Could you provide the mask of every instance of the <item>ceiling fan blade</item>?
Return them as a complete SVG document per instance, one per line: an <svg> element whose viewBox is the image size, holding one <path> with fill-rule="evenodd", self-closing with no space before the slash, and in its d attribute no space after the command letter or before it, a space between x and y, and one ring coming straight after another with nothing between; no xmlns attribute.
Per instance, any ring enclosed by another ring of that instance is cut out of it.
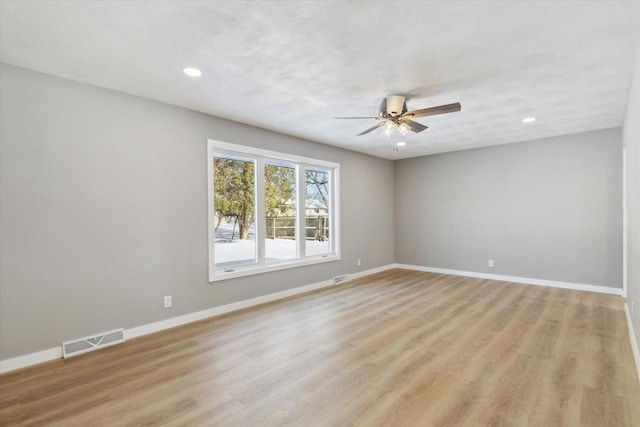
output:
<svg viewBox="0 0 640 427"><path fill-rule="evenodd" d="M376 117L334 117L334 119L378 119L377 115Z"/></svg>
<svg viewBox="0 0 640 427"><path fill-rule="evenodd" d="M377 129L385 124L385 121L382 121L378 123L370 128L367 129L356 135L359 136L364 135L369 133Z"/></svg>
<svg viewBox="0 0 640 427"><path fill-rule="evenodd" d="M415 118L428 116L448 113L461 111L461 105L458 103L453 103L440 106L411 111L404 114L404 118L405 117Z"/></svg>
<svg viewBox="0 0 640 427"><path fill-rule="evenodd" d="M409 126L410 130L416 133L422 132L428 128L428 126L423 125L417 122L405 118L398 122L400 123L404 123Z"/></svg>

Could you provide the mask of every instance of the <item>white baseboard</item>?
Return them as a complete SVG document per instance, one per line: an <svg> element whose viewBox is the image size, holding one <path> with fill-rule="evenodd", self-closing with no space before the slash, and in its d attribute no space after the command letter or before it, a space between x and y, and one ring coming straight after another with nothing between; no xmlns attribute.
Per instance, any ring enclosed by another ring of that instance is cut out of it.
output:
<svg viewBox="0 0 640 427"><path fill-rule="evenodd" d="M327 287L335 285L332 279L312 284L233 303L156 322L124 330L124 335L126 340L197 321L273 301ZM0 374L33 365L57 359L62 358L62 345L49 349L0 361ZM394 264L387 265L355 273L350 273L351 279L355 279L394 268Z"/></svg>
<svg viewBox="0 0 640 427"><path fill-rule="evenodd" d="M0 374L25 367L53 360L63 358L62 345L57 347L51 348L37 352L28 354L26 355L0 361Z"/></svg>
<svg viewBox="0 0 640 427"><path fill-rule="evenodd" d="M624 307L630 340L633 354L637 373L639 382L640 380L640 351L634 330L631 316L629 308L627 303L625 303Z"/></svg>
<svg viewBox="0 0 640 427"><path fill-rule="evenodd" d="M370 269L359 272L353 273L350 274L351 278L351 280L358 279L358 278L381 272L386 271L390 269L397 268L395 264L389 264L387 265Z"/></svg>
<svg viewBox="0 0 640 427"><path fill-rule="evenodd" d="M401 264L394 264L396 268L453 275L487 279L533 285L585 291L609 294L620 296L622 295L622 289L609 287L549 280L512 276L483 273L437 268L432 267Z"/></svg>

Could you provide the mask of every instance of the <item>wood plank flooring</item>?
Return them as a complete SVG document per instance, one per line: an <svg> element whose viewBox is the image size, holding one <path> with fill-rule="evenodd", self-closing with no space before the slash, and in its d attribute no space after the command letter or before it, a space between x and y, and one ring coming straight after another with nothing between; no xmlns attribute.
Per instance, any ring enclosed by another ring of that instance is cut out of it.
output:
<svg viewBox="0 0 640 427"><path fill-rule="evenodd" d="M621 298L607 295L411 271L391 270L338 286L175 328L71 359L55 361L0 376L0 425L95 426L132 426L155 425L192 426L640 426L640 393Z"/></svg>

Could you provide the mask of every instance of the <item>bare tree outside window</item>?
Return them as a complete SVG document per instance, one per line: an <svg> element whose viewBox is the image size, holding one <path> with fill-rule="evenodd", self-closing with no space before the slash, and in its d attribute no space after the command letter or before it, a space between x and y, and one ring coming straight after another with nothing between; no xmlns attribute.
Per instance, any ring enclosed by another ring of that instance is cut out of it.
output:
<svg viewBox="0 0 640 427"><path fill-rule="evenodd" d="M330 189L328 172L309 168L305 168L305 186L306 190L305 207L305 216L306 246L305 251L307 255L319 255L329 253L331 248L329 238L330 234L329 223L329 193Z"/></svg>

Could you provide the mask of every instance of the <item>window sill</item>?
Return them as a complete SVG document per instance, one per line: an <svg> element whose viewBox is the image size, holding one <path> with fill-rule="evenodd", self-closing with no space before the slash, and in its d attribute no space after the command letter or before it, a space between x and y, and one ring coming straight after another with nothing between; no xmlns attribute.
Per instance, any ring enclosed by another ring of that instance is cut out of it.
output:
<svg viewBox="0 0 640 427"><path fill-rule="evenodd" d="M211 283L236 278L264 273L269 272L293 268L335 261L339 261L341 259L339 255L327 255L310 258L307 258L303 260L286 261L257 266L256 265L246 266L239 266L232 271L216 270L212 273L213 277L210 274L209 281Z"/></svg>

